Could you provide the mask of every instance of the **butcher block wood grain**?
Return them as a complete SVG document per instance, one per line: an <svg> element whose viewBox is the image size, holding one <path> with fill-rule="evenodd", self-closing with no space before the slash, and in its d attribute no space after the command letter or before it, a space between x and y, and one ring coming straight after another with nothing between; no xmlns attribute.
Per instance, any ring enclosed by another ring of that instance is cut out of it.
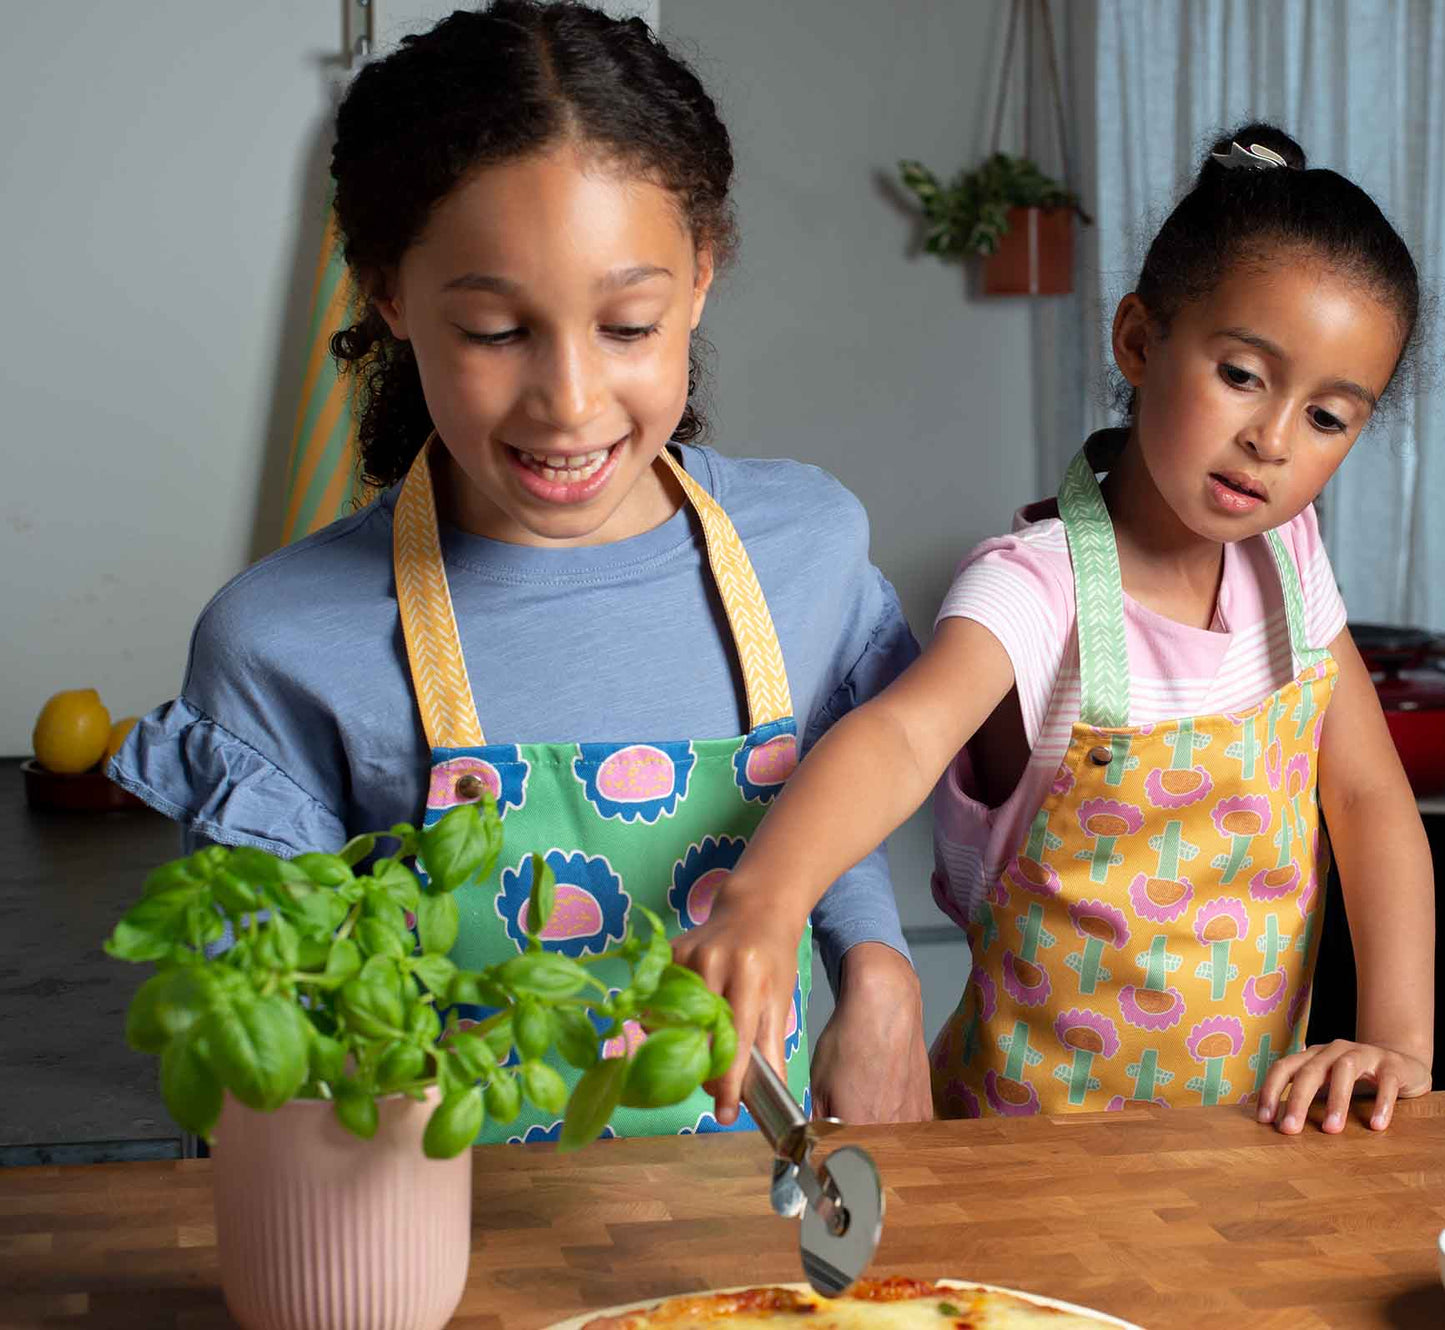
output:
<svg viewBox="0 0 1445 1330"><path fill-rule="evenodd" d="M1389 1133L1370 1133L1359 1116L1339 1138L1312 1131L1291 1139L1256 1125L1243 1109L1132 1109L1124 1113L852 1129L835 1140L862 1144L875 1156L888 1194L884 1238L872 1272L973 1279L1025 1289L1096 1307L1157 1330L1183 1328L1445 1327L1445 1296L1437 1272L1437 1236L1445 1224L1445 1097L1444 1093L1402 1105ZM743 1135L602 1142L575 1156L558 1156L548 1147L494 1147L476 1152L473 1256L467 1289L453 1325L460 1330L531 1330L591 1308L700 1288L800 1279L796 1226L772 1215L767 1202L768 1161L759 1137ZM0 1170L0 1327L208 1330L229 1325L218 1286L208 1160Z"/></svg>

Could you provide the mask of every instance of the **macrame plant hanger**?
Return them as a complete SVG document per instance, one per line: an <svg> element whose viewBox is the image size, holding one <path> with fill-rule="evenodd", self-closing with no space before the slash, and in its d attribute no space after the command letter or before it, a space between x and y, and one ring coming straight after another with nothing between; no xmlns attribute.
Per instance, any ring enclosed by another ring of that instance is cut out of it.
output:
<svg viewBox="0 0 1445 1330"><path fill-rule="evenodd" d="M1073 252L1072 214L1077 212L1083 222L1090 220L1076 202L1065 206L1047 208L1018 206L1010 209L1008 230L1003 236L997 252L985 262L983 290L988 294L1060 295L1072 290ZM1013 0L1010 9L991 139L991 157L999 154L1019 28L1024 30L1021 71L1023 80L1023 157L1033 163L1033 104L1036 21L1041 28L1065 191L1076 197L1073 178L1050 0Z"/></svg>

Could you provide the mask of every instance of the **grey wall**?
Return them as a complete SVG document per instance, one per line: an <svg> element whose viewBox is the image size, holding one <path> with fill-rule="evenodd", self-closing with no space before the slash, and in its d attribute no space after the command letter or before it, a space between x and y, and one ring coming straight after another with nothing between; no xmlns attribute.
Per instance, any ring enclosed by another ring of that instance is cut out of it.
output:
<svg viewBox="0 0 1445 1330"><path fill-rule="evenodd" d="M710 303L703 326L715 345L715 444L730 453L795 456L828 468L860 496L873 519L873 558L893 582L922 641L958 558L976 541L1005 528L1012 510L1035 496L1034 398L1029 301L969 298L963 270L914 252L915 229L892 181L899 157L915 157L948 175L986 150L1007 8L1006 0L785 0L663 0L664 36L694 48L700 73L717 96L736 143L741 261ZM895 836L891 847L894 881L924 983L930 1034L956 1001L967 964L961 934L933 907L927 886L932 859L926 810ZM815 1031L830 1007L825 999L812 1012Z"/></svg>

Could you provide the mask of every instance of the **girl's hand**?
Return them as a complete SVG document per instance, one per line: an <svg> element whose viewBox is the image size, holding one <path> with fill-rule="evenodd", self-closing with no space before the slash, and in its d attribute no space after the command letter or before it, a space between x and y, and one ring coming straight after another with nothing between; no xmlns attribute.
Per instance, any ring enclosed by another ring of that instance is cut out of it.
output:
<svg viewBox="0 0 1445 1330"><path fill-rule="evenodd" d="M1388 1128L1397 1098L1420 1097L1431 1090L1431 1066L1410 1053L1377 1045L1338 1040L1326 1045L1314 1045L1279 1060L1272 1067L1261 1090L1258 1113L1260 1123L1276 1122L1280 1131L1292 1135L1302 1131L1308 1110L1319 1092L1327 1086L1327 1107L1321 1129L1330 1134L1344 1130L1348 1108L1357 1086L1373 1086L1375 1102L1370 1127L1380 1132ZM1288 1084L1290 1093L1281 1104L1281 1098Z"/></svg>
<svg viewBox="0 0 1445 1330"><path fill-rule="evenodd" d="M709 920L672 940L674 960L697 971L710 988L730 1002L737 1036L737 1056L731 1069L720 1081L708 1082L704 1088L715 1097L717 1122L727 1127L737 1120L742 1083L754 1042L781 1077L786 1077L783 1047L787 1018L798 974L798 948L804 921L794 922L780 913L776 903L765 898L761 893L729 890L732 879L715 895Z"/></svg>
<svg viewBox="0 0 1445 1330"><path fill-rule="evenodd" d="M912 966L900 953L880 942L864 942L851 947L843 957L839 997L832 1014L817 1040L811 1066L814 1117L837 1117L851 1124L924 1121L933 1119L930 1067L923 1032L923 1011L919 980Z"/></svg>

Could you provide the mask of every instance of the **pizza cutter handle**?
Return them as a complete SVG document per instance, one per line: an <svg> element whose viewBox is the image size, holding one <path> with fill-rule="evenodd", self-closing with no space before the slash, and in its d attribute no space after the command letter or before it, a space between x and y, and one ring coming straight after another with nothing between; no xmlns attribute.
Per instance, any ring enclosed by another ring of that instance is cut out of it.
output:
<svg viewBox="0 0 1445 1330"><path fill-rule="evenodd" d="M750 1051L750 1064L743 1083L741 1099L777 1156L801 1164L807 1143L807 1120L785 1084L755 1044Z"/></svg>

